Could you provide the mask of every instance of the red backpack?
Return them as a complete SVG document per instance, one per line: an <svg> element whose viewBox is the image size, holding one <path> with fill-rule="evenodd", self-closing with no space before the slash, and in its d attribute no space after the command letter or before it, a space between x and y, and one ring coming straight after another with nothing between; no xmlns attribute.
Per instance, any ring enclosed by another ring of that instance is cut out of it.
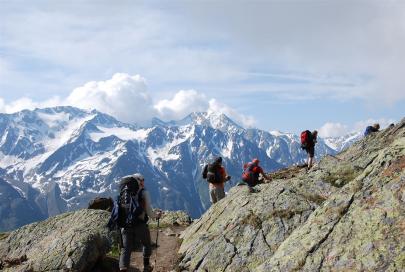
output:
<svg viewBox="0 0 405 272"><path fill-rule="evenodd" d="M312 139L312 133L308 130L304 130L306 131L301 132L301 137L300 135L301 141L301 147L304 149L309 143Z"/></svg>
<svg viewBox="0 0 405 272"><path fill-rule="evenodd" d="M259 174L255 172L257 165L256 165L252 163L248 163L243 166L244 170L242 174L242 180L248 184L249 186L253 186L257 185L259 176Z"/></svg>

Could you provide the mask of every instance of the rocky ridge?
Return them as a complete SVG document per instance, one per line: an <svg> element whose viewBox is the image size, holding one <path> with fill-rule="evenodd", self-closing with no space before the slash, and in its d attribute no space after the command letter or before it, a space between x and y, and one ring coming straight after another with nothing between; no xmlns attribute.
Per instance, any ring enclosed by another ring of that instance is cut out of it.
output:
<svg viewBox="0 0 405 272"><path fill-rule="evenodd" d="M274 180L269 184L260 184L252 194L245 186L233 187L226 198L214 205L198 220L181 234L183 241L178 253L182 254L179 265L180 270L193 271L401 271L405 266L405 118L394 127L368 136L336 156L326 156L311 171L294 167L272 174Z"/></svg>
<svg viewBox="0 0 405 272"><path fill-rule="evenodd" d="M118 259L110 249L118 250L118 237L115 231L109 232L106 226L110 216L110 211L90 209L84 209L74 212L66 213L53 217L41 222L30 224L8 233L0 233L0 271L7 271L11 272L24 271L84 271L103 272L114 271L118 270ZM149 224L154 242L157 231L162 232L159 241L159 254L155 253L157 248L153 248L154 257L158 259L159 267L155 267L157 271L165 271L174 267L177 257L176 252L178 248L178 237L181 230L190 225L191 220L188 214L182 211L165 211L160 221L158 229L156 220L150 220ZM143 256L141 251L134 253L131 263L131 267L142 267ZM169 255L164 250L169 251Z"/></svg>
<svg viewBox="0 0 405 272"><path fill-rule="evenodd" d="M103 256L109 251L111 243L110 233L106 227L110 214L109 212L98 210L83 210L62 214L48 219L44 221L27 225L7 234L0 238L0 270L5 269L5 271L90 271Z"/></svg>

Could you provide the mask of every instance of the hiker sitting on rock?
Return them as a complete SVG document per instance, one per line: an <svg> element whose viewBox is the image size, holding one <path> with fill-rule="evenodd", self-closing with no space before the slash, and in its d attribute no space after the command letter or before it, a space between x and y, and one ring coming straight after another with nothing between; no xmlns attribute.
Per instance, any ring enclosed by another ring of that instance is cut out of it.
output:
<svg viewBox="0 0 405 272"><path fill-rule="evenodd" d="M305 150L307 154L307 166L308 170L312 167L314 160L315 149L315 145L317 142L317 133L318 133L315 129L312 133L308 130L301 132L301 148Z"/></svg>
<svg viewBox="0 0 405 272"><path fill-rule="evenodd" d="M209 187L210 199L212 204L217 202L225 197L224 185L226 181L228 181L232 178L226 174L225 168L222 165L222 157L217 157L213 163L208 164L204 167L202 175L204 179L206 179L209 183Z"/></svg>
<svg viewBox="0 0 405 272"><path fill-rule="evenodd" d="M364 131L364 136L370 135L370 134L374 132L378 132L379 131L380 125L377 123L372 126L367 126L365 132Z"/></svg>
<svg viewBox="0 0 405 272"><path fill-rule="evenodd" d="M260 173L266 180L270 181L271 180L270 176L266 175L263 170L259 165L259 160L255 158L251 161L253 162L245 163L243 167L244 170L242 174L242 179L249 187L253 187L255 186L259 183L259 179Z"/></svg>
<svg viewBox="0 0 405 272"><path fill-rule="evenodd" d="M143 255L144 271L152 271L153 269L150 263L150 257L152 252L151 245L151 238L149 228L147 224L148 218L152 218L157 219L161 217L161 211L153 212L151 205L150 197L148 191L146 191L144 183L144 177L138 173L122 179L120 186L120 205L125 211L125 221L121 229L122 241L122 245L119 262L120 271L127 271L129 266L131 253L136 243L139 242L143 245Z"/></svg>

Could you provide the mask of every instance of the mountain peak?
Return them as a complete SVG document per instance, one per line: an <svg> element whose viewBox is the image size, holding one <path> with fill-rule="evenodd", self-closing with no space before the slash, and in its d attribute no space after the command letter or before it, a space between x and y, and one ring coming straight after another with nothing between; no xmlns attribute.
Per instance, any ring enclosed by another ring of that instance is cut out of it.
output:
<svg viewBox="0 0 405 272"><path fill-rule="evenodd" d="M210 111L208 112L194 112L190 114L181 120L176 122L177 125L187 125L191 124L198 125L207 126L223 131L237 131L241 132L244 131L244 128L236 123L226 115L222 113Z"/></svg>

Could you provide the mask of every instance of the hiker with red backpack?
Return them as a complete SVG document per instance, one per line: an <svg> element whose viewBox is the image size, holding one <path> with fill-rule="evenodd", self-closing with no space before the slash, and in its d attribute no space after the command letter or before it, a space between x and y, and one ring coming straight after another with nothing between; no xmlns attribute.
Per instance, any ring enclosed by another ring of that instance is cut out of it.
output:
<svg viewBox="0 0 405 272"><path fill-rule="evenodd" d="M308 131L310 130L306 130L301 133L301 148L305 150L307 153L307 167L308 171L312 166L314 161L315 148L315 144L317 143L317 133L319 133L315 130L312 132Z"/></svg>
<svg viewBox="0 0 405 272"><path fill-rule="evenodd" d="M109 229L119 229L121 236L120 241L121 249L119 263L120 271L127 271L129 267L131 252L138 241L143 245L143 256L144 270L142 271L148 272L154 270L150 264L150 257L152 252L150 231L147 222L149 218L158 219L161 217L161 211L153 212L149 194L144 185L144 178L141 174L137 173L133 175L125 177L120 181L120 193L115 202L108 225Z"/></svg>
<svg viewBox="0 0 405 272"><path fill-rule="evenodd" d="M213 163L206 164L203 170L202 175L204 179L206 179L209 184L209 191L211 203L213 204L225 197L225 193L224 188L225 182L230 180L232 178L226 174L225 168L222 165L222 157L217 157Z"/></svg>
<svg viewBox="0 0 405 272"><path fill-rule="evenodd" d="M266 175L263 170L259 165L260 161L256 158L251 161L253 162L245 163L243 167L244 170L242 174L242 180L251 188L259 184L259 176L262 175L265 179L270 180L271 180L270 176Z"/></svg>

